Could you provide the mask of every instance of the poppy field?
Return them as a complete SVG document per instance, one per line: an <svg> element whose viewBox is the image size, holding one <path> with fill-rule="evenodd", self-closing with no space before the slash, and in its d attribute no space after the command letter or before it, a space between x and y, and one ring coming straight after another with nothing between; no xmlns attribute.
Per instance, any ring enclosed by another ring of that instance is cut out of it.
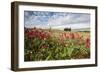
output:
<svg viewBox="0 0 100 73"><path fill-rule="evenodd" d="M90 58L90 32L88 31L89 32L81 31L75 31L77 32L71 31L58 30L54 29L43 29L37 28L33 27L35 28L24 28L24 49L25 47L24 52L24 61L37 61L52 60L64 60L79 59L85 59Z"/></svg>

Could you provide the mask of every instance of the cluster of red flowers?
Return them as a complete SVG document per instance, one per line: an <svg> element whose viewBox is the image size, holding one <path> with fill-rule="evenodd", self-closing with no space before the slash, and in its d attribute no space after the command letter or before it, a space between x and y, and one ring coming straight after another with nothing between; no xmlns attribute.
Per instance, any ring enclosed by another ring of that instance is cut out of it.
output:
<svg viewBox="0 0 100 73"><path fill-rule="evenodd" d="M62 37L66 39L72 38L70 39L77 39L75 38L81 39L82 36L77 33L73 33L69 32L70 33L62 33L61 36Z"/></svg>
<svg viewBox="0 0 100 73"><path fill-rule="evenodd" d="M44 49L48 48L48 45L42 45L41 48L46 48Z"/></svg>
<svg viewBox="0 0 100 73"><path fill-rule="evenodd" d="M69 39L70 38L69 34L65 33L63 33L60 35L64 38Z"/></svg>
<svg viewBox="0 0 100 73"><path fill-rule="evenodd" d="M65 40L70 39L77 39L81 41L75 41L77 42L74 44L78 45L76 44L80 44L80 42L82 42L84 40L86 45L86 48L90 48L90 38L88 37L84 39L82 37L83 36L78 33L74 33L68 32L70 33L61 33L60 37L61 35L60 39L63 44L65 44L64 40L67 39ZM69 41L69 43L70 43L70 42Z"/></svg>
<svg viewBox="0 0 100 73"><path fill-rule="evenodd" d="M27 34L27 36L30 38L38 38L42 40L44 40L50 38L50 33L48 32L44 32L43 30L39 29L34 29L30 30Z"/></svg>
<svg viewBox="0 0 100 73"><path fill-rule="evenodd" d="M86 41L86 48L90 48L90 38L87 38Z"/></svg>
<svg viewBox="0 0 100 73"><path fill-rule="evenodd" d="M65 40L70 39L74 40L72 39L78 39L81 41L76 41L76 43L74 44L78 45L80 45L78 44L84 40L86 44L86 46L85 44L86 48L90 48L90 38L88 37L84 39L83 40L82 35L76 32L75 33L71 32L66 32L68 33L64 32L59 34L60 35L58 39L59 39L62 44L62 45L66 45L64 46L69 45L65 43L67 42ZM52 33L48 31L44 31L41 29L34 28L30 30L25 34L29 37L27 38L33 38L31 39L38 38L41 40L46 40L51 37ZM46 45L42 45L41 49L42 48L46 48L49 46ZM72 43L70 40L69 43L69 44L73 44Z"/></svg>

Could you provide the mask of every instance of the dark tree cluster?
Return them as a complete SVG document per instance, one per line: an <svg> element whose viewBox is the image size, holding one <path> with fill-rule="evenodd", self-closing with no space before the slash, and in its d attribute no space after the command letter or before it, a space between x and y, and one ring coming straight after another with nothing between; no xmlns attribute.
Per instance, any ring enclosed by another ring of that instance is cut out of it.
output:
<svg viewBox="0 0 100 73"><path fill-rule="evenodd" d="M71 31L71 28L64 28L64 31Z"/></svg>

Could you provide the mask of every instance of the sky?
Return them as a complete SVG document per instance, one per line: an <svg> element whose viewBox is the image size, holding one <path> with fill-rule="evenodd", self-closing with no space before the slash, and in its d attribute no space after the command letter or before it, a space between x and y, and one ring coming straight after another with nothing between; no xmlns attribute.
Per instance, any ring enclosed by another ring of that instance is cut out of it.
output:
<svg viewBox="0 0 100 73"><path fill-rule="evenodd" d="M32 27L45 28L43 29L47 28L51 28L49 27L56 29L64 29L65 27L68 28L76 29L81 28L90 28L90 14L86 13L79 13L65 12L56 12L42 11L24 11L24 26L27 28L34 28Z"/></svg>

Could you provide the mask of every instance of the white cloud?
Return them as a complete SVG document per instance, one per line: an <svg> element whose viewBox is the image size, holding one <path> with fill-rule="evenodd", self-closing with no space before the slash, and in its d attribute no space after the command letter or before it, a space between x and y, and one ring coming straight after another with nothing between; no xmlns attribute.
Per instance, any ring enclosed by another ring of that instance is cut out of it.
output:
<svg viewBox="0 0 100 73"><path fill-rule="evenodd" d="M53 17L49 18L48 25L49 23L52 27L57 26L65 25L69 26L67 25L73 26L73 24L76 24L80 26L88 26L89 25L90 19L89 15L84 15L86 14L80 15L78 16L74 14L75 15L71 14L66 15L68 16L64 15L66 16L61 16L57 17L57 15L52 16L56 18L55 19L51 18ZM83 23L88 24L88 25L84 25Z"/></svg>
<svg viewBox="0 0 100 73"><path fill-rule="evenodd" d="M45 28L50 27L47 25L49 25L53 28L57 28L55 27L60 28L61 27L62 29L65 25L65 27L70 27L74 28L78 27L76 28L85 27L89 27L90 25L90 15L88 14L72 13L60 13L62 12L58 13L54 13L52 14L49 12L38 12L34 11L33 14L29 14L28 12L25 13L25 17L28 17L26 21L25 19L25 27L34 27L34 26L38 27L42 28L41 27Z"/></svg>

